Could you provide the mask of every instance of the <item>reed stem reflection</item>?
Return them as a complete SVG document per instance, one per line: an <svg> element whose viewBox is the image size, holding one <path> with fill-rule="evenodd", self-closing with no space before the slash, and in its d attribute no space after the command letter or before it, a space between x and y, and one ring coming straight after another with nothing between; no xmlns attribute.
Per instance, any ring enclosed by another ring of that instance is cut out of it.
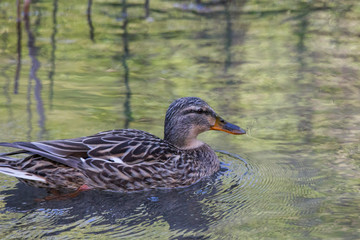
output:
<svg viewBox="0 0 360 240"><path fill-rule="evenodd" d="M145 19L149 18L150 14L149 4L150 0L145 0L144 6L145 12Z"/></svg>
<svg viewBox="0 0 360 240"><path fill-rule="evenodd" d="M94 27L92 21L92 5L93 1L92 0L88 0L87 15L87 20L89 27L89 32L91 41L95 43L94 34Z"/></svg>
<svg viewBox="0 0 360 240"><path fill-rule="evenodd" d="M6 74L7 68L8 70L11 66L12 65L5 66L7 67L2 68L1 72L3 76L5 79L5 83L3 87L3 93L4 95L6 100L5 105L8 110L8 115L9 117L8 122L10 123L14 122L13 112L12 107L12 101L11 96L9 93L10 85L11 81L9 76Z"/></svg>
<svg viewBox="0 0 360 240"><path fill-rule="evenodd" d="M232 63L232 55L231 50L233 35L232 26L231 15L229 9L228 2L224 2L224 10L226 22L225 41L225 49L226 57L224 65L224 73L226 74Z"/></svg>
<svg viewBox="0 0 360 240"><path fill-rule="evenodd" d="M53 106L54 88L54 79L56 65L55 64L56 55L55 57L56 48L56 44L57 24L57 16L58 4L58 0L54 0L53 5L52 19L53 25L51 37L51 47L50 66L50 70L48 74L49 80L49 106L51 110Z"/></svg>
<svg viewBox="0 0 360 240"><path fill-rule="evenodd" d="M16 28L17 36L17 61L15 74L14 83L14 94L17 94L18 92L19 82L19 78L21 70L21 66L22 52L21 54L22 49L21 40L22 40L21 21L21 5L20 0L16 0L17 10Z"/></svg>
<svg viewBox="0 0 360 240"><path fill-rule="evenodd" d="M127 4L126 0L123 0L122 16L123 20L123 27L122 25L123 32L122 36L123 42L123 50L122 63L124 70L124 82L126 90L126 93L124 105L124 113L125 119L124 128L129 128L130 122L133 120L132 115L131 107L130 103L131 99L131 90L129 84L129 73L130 71L127 62L128 57L129 59L129 50L128 29L128 21L127 8Z"/></svg>
<svg viewBox="0 0 360 240"><path fill-rule="evenodd" d="M42 88L42 84L40 79L38 78L37 73L40 67L40 63L37 58L37 53L38 49L35 45L35 37L31 29L30 19L29 14L29 7L25 5L24 20L25 24L25 28L28 38L28 42L29 56L31 60L31 66L29 74L28 100L28 105L29 123L31 126L31 89L32 81L36 82L35 83L34 90L34 95L37 103L36 108L37 106L37 112L39 116L38 124L40 128L39 137L41 139L45 131L45 116L43 103L41 94ZM38 23L39 25L39 19L37 19ZM29 127L30 131L31 129L30 125Z"/></svg>
<svg viewBox="0 0 360 240"><path fill-rule="evenodd" d="M306 80L310 84L314 85L312 89L317 89L316 83L316 79L309 79L304 73L310 71L309 66L306 60L309 54L307 51L306 43L307 35L309 31L309 22L308 17L311 12L312 6L309 6L299 13L297 20L298 21L297 25L294 29L294 34L298 40L296 46L296 57L299 67L298 65L297 75L294 80L294 84L298 85L298 89L304 89L304 85L300 82ZM289 99L293 101L295 106L294 109L296 109L299 116L298 131L304 133L304 141L308 142L312 139L313 135L312 131L313 127L313 112L314 112L312 104L313 92L311 91L304 91L301 101L306 103L301 107L298 100L294 101L296 98L291 95Z"/></svg>

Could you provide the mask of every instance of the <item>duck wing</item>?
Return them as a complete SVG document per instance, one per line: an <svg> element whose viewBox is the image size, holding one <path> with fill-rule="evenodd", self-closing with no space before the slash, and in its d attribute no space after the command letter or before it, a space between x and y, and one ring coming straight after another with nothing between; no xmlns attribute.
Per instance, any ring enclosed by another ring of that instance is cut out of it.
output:
<svg viewBox="0 0 360 240"><path fill-rule="evenodd" d="M143 131L130 129L122 129L118 130L113 130L99 133L91 136L72 139L31 142L0 143L1 146L23 149L20 151L4 154L2 156L20 153L37 154L54 161L71 167L78 168L79 164L85 159L94 159L120 163L126 165L132 165L144 163L164 162L173 155L177 153L177 149L169 143L153 135Z"/></svg>
<svg viewBox="0 0 360 240"><path fill-rule="evenodd" d="M156 162L163 162L170 158L174 154L178 153L177 148L161 139L153 135L143 131L131 129L123 129L119 130L114 130L100 133L96 135L88 137L81 142L89 147L88 156L93 158L122 163L128 165L132 165L147 162L147 163Z"/></svg>

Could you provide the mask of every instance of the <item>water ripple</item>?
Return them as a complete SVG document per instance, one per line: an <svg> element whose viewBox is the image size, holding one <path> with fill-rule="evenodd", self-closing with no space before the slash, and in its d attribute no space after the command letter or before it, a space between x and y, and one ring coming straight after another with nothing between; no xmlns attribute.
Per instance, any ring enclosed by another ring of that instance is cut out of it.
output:
<svg viewBox="0 0 360 240"><path fill-rule="evenodd" d="M293 174L290 164L275 165L269 161L262 161L260 165L256 159L244 158L238 155L222 151L217 151L221 162L221 170L213 176L205 179L187 188L155 190L125 194L121 193L95 191L85 192L76 198L60 201L52 201L37 203L33 200L47 195L44 190L36 189L18 183L15 189L3 191L5 207L4 214L21 216L12 225L3 226L2 234L7 236L28 237L61 237L70 235L74 238L80 238L94 234L102 234L110 237L141 238L154 239L160 236L164 238L193 237L201 239L208 237L205 233L222 221L238 220L240 216L243 219L268 217L286 213L287 216L294 216L305 210L294 203L299 201L297 196L304 196L306 188L293 188L294 182L289 181L289 175ZM0 222L12 222L8 219ZM317 204L315 199L313 204Z"/></svg>

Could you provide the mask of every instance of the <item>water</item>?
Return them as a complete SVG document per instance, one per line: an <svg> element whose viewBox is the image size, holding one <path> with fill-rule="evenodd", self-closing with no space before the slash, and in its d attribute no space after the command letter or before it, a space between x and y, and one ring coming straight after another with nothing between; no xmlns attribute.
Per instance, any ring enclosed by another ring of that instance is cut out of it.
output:
<svg viewBox="0 0 360 240"><path fill-rule="evenodd" d="M118 128L134 128L144 130L162 137L164 113L172 100L184 96L197 96L205 100L225 119L248 130L247 136L233 136L218 132L203 133L200 138L217 150L222 162L222 169L218 174L187 188L170 190L159 190L127 194L107 192L86 192L73 199L43 202L34 201L47 195L44 190L29 187L8 176L0 175L0 235L2 239L33 238L56 239L113 237L130 239L360 239L359 139L360 135L359 27L360 9L359 1L278 1L273 3L257 1L235 1L225 4L208 1L200 7L185 1L150 1L150 15L145 19L144 1L85 1L69 4L55 0L32 2L29 17L17 22L17 6L15 1L0 1L0 84L2 88L0 96L0 141L31 141L86 136L100 131Z"/></svg>

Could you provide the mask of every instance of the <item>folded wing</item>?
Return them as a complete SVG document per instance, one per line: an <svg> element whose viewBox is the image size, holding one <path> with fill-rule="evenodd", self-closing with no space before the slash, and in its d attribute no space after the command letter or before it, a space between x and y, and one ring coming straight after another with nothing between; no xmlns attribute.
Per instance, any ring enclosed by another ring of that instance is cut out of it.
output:
<svg viewBox="0 0 360 240"><path fill-rule="evenodd" d="M103 132L91 136L72 139L31 142L0 143L0 146L11 147L23 150L2 155L12 155L20 153L35 154L39 155L59 163L72 167L77 168L78 164L83 162L84 159L94 159L120 163L127 165L132 165L144 163L159 162L163 162L176 152L176 148L169 148L169 144L157 137L151 134L142 131L129 129L122 129Z"/></svg>

